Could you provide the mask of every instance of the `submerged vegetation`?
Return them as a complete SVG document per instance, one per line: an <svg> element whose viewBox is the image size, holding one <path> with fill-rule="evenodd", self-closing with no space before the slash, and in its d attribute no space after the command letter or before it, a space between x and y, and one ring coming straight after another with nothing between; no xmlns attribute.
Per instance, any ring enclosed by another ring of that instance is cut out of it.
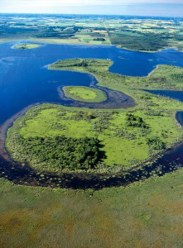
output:
<svg viewBox="0 0 183 248"><path fill-rule="evenodd" d="M61 70L72 70L90 73L98 80L100 87L106 87L123 92L127 93L135 99L137 106L131 109L109 110L71 108L49 104L44 104L29 110L27 114L15 122L13 127L8 131L7 147L12 156L16 160L29 162L32 167L35 164L32 159L32 155L28 149L25 157L25 150L20 147L19 137L24 139L27 143L34 138L39 138L43 140L54 136L53 140L58 139L55 137L66 137L66 140L74 139L96 139L104 147L100 147L100 152L106 153L102 160L98 163L96 163L95 170L104 171L111 170L115 172L125 168L132 167L148 159L152 156L169 147L182 138L182 130L176 123L173 117L176 111L182 109L182 103L145 92L144 89L153 88L157 83L156 79L163 75L165 79L163 82L158 84L158 87L166 87L166 83L171 82L175 88L180 87L180 77L171 76L178 72L181 76L183 69L175 67L165 66L159 67L147 77L142 78L134 77L128 77L110 73L108 69L112 62L108 60L78 59L69 59L71 60L58 61L54 64L50 65L48 69ZM40 157L39 153L36 162L41 169ZM82 165L77 164L74 168L78 170L82 169ZM66 162L67 158L61 156L62 164ZM46 163L48 165L47 169L50 170L53 165ZM39 145L39 149L43 149L44 146ZM55 170L60 170L59 166L56 166ZM84 168L90 170L90 166ZM64 168L70 169L69 165ZM57 145L54 145L56 151Z"/></svg>
<svg viewBox="0 0 183 248"><path fill-rule="evenodd" d="M65 86L64 88L63 86L64 95L69 98L79 101L84 102L92 102L99 103L104 101L108 99L107 98L106 93L101 90L95 88L91 88L82 86Z"/></svg>

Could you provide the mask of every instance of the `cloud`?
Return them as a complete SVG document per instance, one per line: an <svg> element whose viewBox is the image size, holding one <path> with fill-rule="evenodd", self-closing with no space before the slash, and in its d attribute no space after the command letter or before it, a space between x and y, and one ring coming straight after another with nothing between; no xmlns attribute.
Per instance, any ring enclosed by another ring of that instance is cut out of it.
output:
<svg viewBox="0 0 183 248"><path fill-rule="evenodd" d="M47 7L51 7L76 6L94 6L109 5L113 6L116 5L120 6L121 5L127 5L136 4L134 5L143 4L182 4L183 0L1 0L0 3L0 7L4 7L5 6L10 8L13 7L23 7L21 8L28 7L38 7L40 6L44 8Z"/></svg>
<svg viewBox="0 0 183 248"><path fill-rule="evenodd" d="M124 14L124 9L128 9L128 14L132 14L134 8L139 9L137 8L142 8L143 5L146 5L149 10L156 5L156 10L152 11L155 13L157 12L159 13L161 9L157 5L162 5L165 11L171 4L171 10L169 7L169 11L179 12L183 10L183 0L0 0L0 13L6 12L7 13L63 13L67 13L71 14L80 13L89 14L87 13L116 14Z"/></svg>

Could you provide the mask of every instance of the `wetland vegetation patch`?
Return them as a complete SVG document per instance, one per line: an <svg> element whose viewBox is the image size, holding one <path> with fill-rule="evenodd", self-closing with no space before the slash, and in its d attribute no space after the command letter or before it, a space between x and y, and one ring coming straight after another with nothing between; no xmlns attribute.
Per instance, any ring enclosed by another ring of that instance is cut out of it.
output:
<svg viewBox="0 0 183 248"><path fill-rule="evenodd" d="M28 43L20 43L22 44L17 44L12 47L14 49L23 50L27 50L39 48L41 45L40 44Z"/></svg>
<svg viewBox="0 0 183 248"><path fill-rule="evenodd" d="M74 100L80 101L83 102L91 102L98 103L103 102L108 99L107 98L106 93L101 90L94 88L87 87L81 86L64 86L63 89L65 96Z"/></svg>
<svg viewBox="0 0 183 248"><path fill-rule="evenodd" d="M90 166L84 168L89 171L92 167L99 172L107 172L111 171L115 172L132 167L149 159L182 138L181 128L177 126L173 117L176 111L182 108L182 103L166 98L153 95L143 90L152 86L158 86L155 79L163 75L165 79L163 85L169 84L170 78L175 87L180 87L180 82L179 77L172 77L170 75L177 73L181 74L183 69L175 67L162 66L157 68L150 76L142 78L121 76L121 75L110 73L108 69L112 62L108 60L86 59L69 59L71 60L58 61L54 64L50 65L48 69L61 70L69 70L89 73L96 77L99 86L104 87L126 93L133 97L137 103L136 107L129 109L121 109L117 110L111 109L93 109L66 107L52 104L44 104L30 109L25 116L19 118L9 130L7 138L6 146L13 159L20 162L27 162L32 166L36 165L44 170L50 166L48 161L43 164L40 159L36 160L30 158L35 155L28 152L26 159L24 143L18 142L25 139L27 144L31 146L34 139L43 141L53 139L51 142L56 141L58 137L64 137L63 140L67 141L71 139L78 140L88 139L96 140L101 145L97 153L103 152L105 155ZM39 142L38 146L39 154L44 154L48 148ZM83 165L74 157L72 158L76 161L75 170L83 170ZM72 168L61 166L55 170L70 169ZM67 160L67 156L61 160ZM51 158L51 162L53 165L53 158ZM62 161L58 165L66 162Z"/></svg>

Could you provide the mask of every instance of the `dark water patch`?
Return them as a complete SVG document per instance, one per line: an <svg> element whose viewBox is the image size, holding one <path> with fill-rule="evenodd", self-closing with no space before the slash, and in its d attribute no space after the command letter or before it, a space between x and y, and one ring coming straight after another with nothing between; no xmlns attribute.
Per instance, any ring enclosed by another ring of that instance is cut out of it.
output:
<svg viewBox="0 0 183 248"><path fill-rule="evenodd" d="M55 173L42 172L41 173L29 167L28 165L22 166L14 162L8 161L0 156L0 176L7 179L15 184L31 186L37 186L57 188L87 189L91 189L98 190L107 187L126 186L130 184L135 182L144 180L149 178L153 176L162 176L165 174L170 173L178 169L183 167L183 155L180 158L180 151L183 154L183 145L181 145L169 151L168 151L161 157L157 158L157 160L149 165L143 165L138 168L132 169L127 170L120 173L114 174L107 173L103 174L91 173L63 173L59 175Z"/></svg>
<svg viewBox="0 0 183 248"><path fill-rule="evenodd" d="M166 90L144 90L146 91L153 94L161 96L170 98L171 99L177 100L183 102L183 91Z"/></svg>
<svg viewBox="0 0 183 248"><path fill-rule="evenodd" d="M176 116L175 116L178 123L182 126L183 126L183 112L181 111L177 111Z"/></svg>

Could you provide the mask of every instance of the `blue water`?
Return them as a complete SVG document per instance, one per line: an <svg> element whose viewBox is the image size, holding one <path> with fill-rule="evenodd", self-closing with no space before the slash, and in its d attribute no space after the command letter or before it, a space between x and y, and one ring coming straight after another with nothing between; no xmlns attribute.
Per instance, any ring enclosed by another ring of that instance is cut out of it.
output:
<svg viewBox="0 0 183 248"><path fill-rule="evenodd" d="M156 95L162 96L177 100L183 102L183 91L166 90L146 90L146 91Z"/></svg>
<svg viewBox="0 0 183 248"><path fill-rule="evenodd" d="M183 53L177 51L172 49L164 50L160 52L152 53L135 52L117 48L113 46L95 46L61 45L52 45L44 44L41 48L30 50L22 50L10 49L16 43L10 42L12 43L5 43L0 45L0 124L1 124L16 113L25 107L31 104L45 102L58 103L62 104L63 102L59 97L57 88L60 86L69 85L91 85L97 83L94 77L89 75L75 72L57 71L51 71L47 70L46 65L54 62L59 59L76 58L89 58L110 59L114 62L110 70L112 72L132 76L145 76L149 73L159 64L163 64L174 65L183 67Z"/></svg>

